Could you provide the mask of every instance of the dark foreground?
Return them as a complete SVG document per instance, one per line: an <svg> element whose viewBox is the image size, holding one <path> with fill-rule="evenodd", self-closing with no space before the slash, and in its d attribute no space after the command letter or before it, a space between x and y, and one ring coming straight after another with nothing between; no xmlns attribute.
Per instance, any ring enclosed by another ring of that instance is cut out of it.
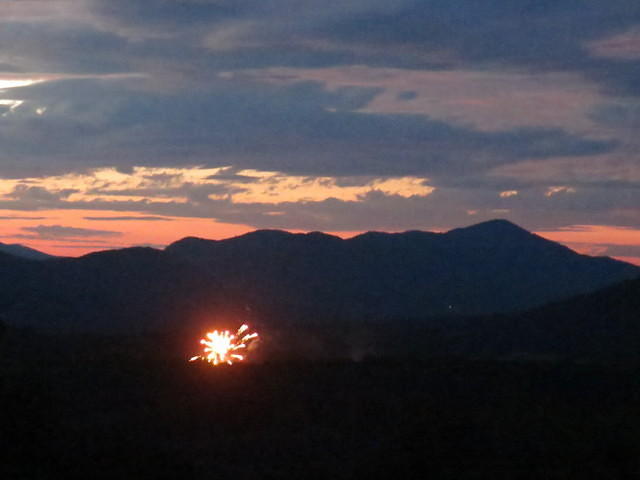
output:
<svg viewBox="0 0 640 480"><path fill-rule="evenodd" d="M557 362L508 362L455 359L372 359L360 361L298 361L243 365L214 369L202 364L187 364L174 352L163 352L161 348L145 350L119 339L68 341L13 334L4 339L0 389L1 399L0 433L3 440L0 477L6 479L91 478L215 478L219 479L350 478L514 479L519 478L636 478L640 473L640 369L632 365L600 366Z"/></svg>

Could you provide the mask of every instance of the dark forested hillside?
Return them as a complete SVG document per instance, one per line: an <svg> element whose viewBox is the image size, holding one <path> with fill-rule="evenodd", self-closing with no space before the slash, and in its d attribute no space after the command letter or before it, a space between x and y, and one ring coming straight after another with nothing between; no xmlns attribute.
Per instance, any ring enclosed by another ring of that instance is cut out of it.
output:
<svg viewBox="0 0 640 480"><path fill-rule="evenodd" d="M566 357L578 357L586 359L605 359L609 360L635 358L640 358L640 279L627 281L590 294L582 295L517 315L486 318L477 321L471 320L457 333L465 339L467 352L473 351L472 344L483 346L484 351L500 354L545 354Z"/></svg>
<svg viewBox="0 0 640 480"><path fill-rule="evenodd" d="M640 268L607 258L597 258L580 255L561 245L544 239L504 220L497 220L442 234L415 231L396 234L371 232L346 240L320 233L294 234L278 231L259 231L229 240L214 241L191 238L180 241L168 247L166 253L186 260L222 280L230 291L247 299L249 304L275 306L280 310L300 312L308 316L359 317L386 317L454 314L459 315L522 310L551 301L594 290L618 281L640 275Z"/></svg>

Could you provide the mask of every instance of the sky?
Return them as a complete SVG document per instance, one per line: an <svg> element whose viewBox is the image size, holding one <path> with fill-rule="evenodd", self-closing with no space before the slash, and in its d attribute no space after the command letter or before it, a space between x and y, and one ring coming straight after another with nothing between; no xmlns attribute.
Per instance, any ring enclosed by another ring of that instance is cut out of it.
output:
<svg viewBox="0 0 640 480"><path fill-rule="evenodd" d="M346 237L365 231L446 230L502 217L583 253L611 256L640 264L640 1L629 0L235 0L1 0L0 31L0 242L24 244L52 254L74 256L92 251L138 245L160 247L186 236L225 238L260 228L331 232Z"/></svg>

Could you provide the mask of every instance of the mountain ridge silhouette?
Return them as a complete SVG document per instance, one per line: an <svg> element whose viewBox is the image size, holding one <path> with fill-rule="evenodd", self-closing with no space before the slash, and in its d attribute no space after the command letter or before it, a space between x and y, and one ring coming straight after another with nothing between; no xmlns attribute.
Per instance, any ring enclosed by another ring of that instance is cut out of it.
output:
<svg viewBox="0 0 640 480"><path fill-rule="evenodd" d="M608 258L585 256L529 232L505 220L496 220L442 233L411 231L400 233L368 232L346 240L320 232L292 233L276 230L259 230L226 240L210 240L188 237L171 244L164 251L145 247L97 252L77 258L56 258L46 262L0 259L6 274L0 281L0 311L12 324L55 328L113 330L153 330L188 324L223 315L240 318L246 310L265 322L300 322L330 320L384 321L395 318L452 315L476 315L516 312L602 288L620 281L640 276L639 267Z"/></svg>

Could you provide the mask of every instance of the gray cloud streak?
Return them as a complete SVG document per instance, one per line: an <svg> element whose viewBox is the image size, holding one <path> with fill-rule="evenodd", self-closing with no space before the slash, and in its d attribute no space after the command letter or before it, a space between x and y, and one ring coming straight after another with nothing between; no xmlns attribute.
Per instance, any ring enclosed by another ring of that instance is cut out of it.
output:
<svg viewBox="0 0 640 480"><path fill-rule="evenodd" d="M34 238L52 240L67 240L75 238L102 237L113 237L122 236L121 232L102 230L89 229L72 227L57 225L40 225L33 227L23 227L21 231L28 232Z"/></svg>

